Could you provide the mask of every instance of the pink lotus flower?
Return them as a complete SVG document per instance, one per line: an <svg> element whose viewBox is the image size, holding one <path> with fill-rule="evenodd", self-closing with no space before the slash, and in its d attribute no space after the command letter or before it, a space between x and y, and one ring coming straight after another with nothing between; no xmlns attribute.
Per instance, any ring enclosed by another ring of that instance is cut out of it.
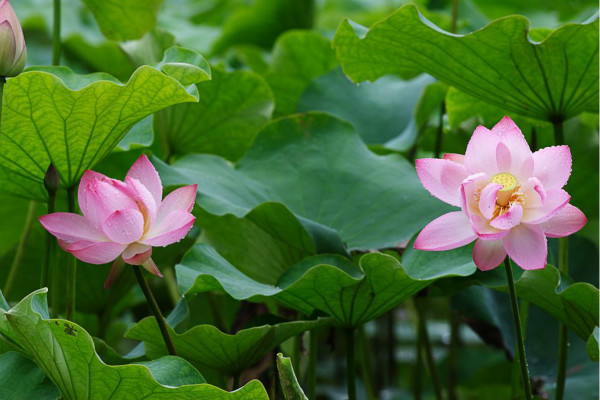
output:
<svg viewBox="0 0 600 400"><path fill-rule="evenodd" d="M182 240L193 225L195 218L190 212L194 204L197 185L191 185L176 189L162 200L162 184L158 174L146 156L142 155L133 165L128 172L124 182L109 178L99 173L89 170L84 173L79 186L78 200L83 216L70 213L53 213L39 218L42 225L53 235L57 237L62 248L80 260L92 264L103 264L116 260L120 255L126 264L140 265L157 276L162 276L151 257L153 246L165 246ZM112 269L107 284L114 280L120 271L118 267Z"/></svg>
<svg viewBox="0 0 600 400"><path fill-rule="evenodd" d="M545 267L547 256L547 237L561 237L570 235L583 227L588 220L579 209L569 204L570 196L563 188L570 176L572 160L569 147L564 145L545 148L532 153L520 130L509 117L505 117L491 131L482 126L476 129L467 147L465 155L448 154L442 159L420 159L416 161L416 170L423 185L432 195L445 202L462 209L441 216L427 225L417 237L413 247L423 250L439 251L453 249L467 244L477 239L473 252L473 260L480 270L489 270L495 268L509 255L517 265L524 269L540 269Z"/></svg>
<svg viewBox="0 0 600 400"><path fill-rule="evenodd" d="M10 0L0 0L0 76L9 77L15 76L22 72L25 66L27 54L23 32L19 21L9 1Z"/></svg>

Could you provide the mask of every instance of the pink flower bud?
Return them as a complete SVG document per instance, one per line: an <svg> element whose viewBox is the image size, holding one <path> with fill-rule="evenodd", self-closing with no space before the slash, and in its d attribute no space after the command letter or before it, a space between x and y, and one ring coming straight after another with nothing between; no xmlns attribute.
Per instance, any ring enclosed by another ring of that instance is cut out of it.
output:
<svg viewBox="0 0 600 400"><path fill-rule="evenodd" d="M10 0L0 0L0 76L9 77L15 76L22 72L25 66L27 54L23 32L19 21L9 1Z"/></svg>

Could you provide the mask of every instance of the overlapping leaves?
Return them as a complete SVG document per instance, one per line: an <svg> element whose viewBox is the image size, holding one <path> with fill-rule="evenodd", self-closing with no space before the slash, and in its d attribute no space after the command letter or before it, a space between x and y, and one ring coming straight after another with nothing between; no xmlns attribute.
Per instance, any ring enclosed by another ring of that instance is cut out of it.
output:
<svg viewBox="0 0 600 400"><path fill-rule="evenodd" d="M268 397L262 385L256 381L251 382L238 391L229 393L208 384L198 384L199 374L192 371L193 367L181 358L171 357L142 365L109 366L103 363L95 352L92 339L84 329L75 323L58 319L48 319L46 300L47 289L41 289L32 293L9 311L0 309L0 333L18 346L22 352L32 359L52 381L58 387L64 399L124 399L131 398L131 394L149 399L166 399L175 396L180 399L245 399L249 398L264 399Z"/></svg>
<svg viewBox="0 0 600 400"><path fill-rule="evenodd" d="M42 201L46 196L42 181L48 166L52 162L60 175L62 187L69 188L75 185L85 170L91 167L106 155L135 123L157 110L182 102L193 102L197 100L178 80L151 66L143 66L134 72L127 84L120 84L108 74L78 75L65 68L51 68L23 73L7 82L4 94L2 130L0 137L0 179L3 191ZM175 56L166 58L162 67L180 79L186 79L191 72L196 79L205 80L209 73L198 74L198 68L191 68L188 64L174 65L172 61L179 57Z"/></svg>
<svg viewBox="0 0 600 400"><path fill-rule="evenodd" d="M333 43L345 73L355 82L377 79L385 74L398 74L406 78L425 72L477 98L521 115L549 121L566 119L585 111L598 111L598 18L586 24L568 24L559 28L540 43L532 42L527 35L529 25L528 20L518 16L508 17L497 20L480 30L465 36L454 35L442 31L421 17L416 7L410 5L402 8L386 19L376 24L364 36L364 29L356 27L346 20L339 27Z"/></svg>
<svg viewBox="0 0 600 400"><path fill-rule="evenodd" d="M395 246L400 242L408 239L434 217L443 213L444 208L423 189L412 166L399 155L377 156L369 151L351 126L345 122L321 113L307 113L277 120L266 126L259 134L252 147L234 168L221 158L205 155L189 155L169 166L155 159L155 164L165 185L198 184L199 192L196 203L209 213L216 215L232 214L240 218L258 204L268 201L281 202L297 216L336 230L349 249L377 249Z"/></svg>

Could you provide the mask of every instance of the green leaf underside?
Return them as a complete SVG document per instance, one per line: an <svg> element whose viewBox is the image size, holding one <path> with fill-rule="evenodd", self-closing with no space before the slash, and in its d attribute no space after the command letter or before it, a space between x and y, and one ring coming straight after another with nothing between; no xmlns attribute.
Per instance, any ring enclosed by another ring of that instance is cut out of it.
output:
<svg viewBox="0 0 600 400"><path fill-rule="evenodd" d="M194 363L226 373L237 374L258 362L268 352L284 341L305 331L330 324L331 319L319 319L314 321L297 321L280 323L275 325L265 325L242 330L233 335L225 334L212 325L198 325L181 334L177 334L173 329L169 327L171 336L178 355ZM143 341L147 357L152 358L160 357L166 354L166 348L154 317L148 317L136 324L127 332L126 336L133 339Z"/></svg>
<svg viewBox="0 0 600 400"><path fill-rule="evenodd" d="M198 184L199 192L196 204L214 215L232 214L241 217L258 204L268 201L281 202L296 215L336 230L349 249L376 249L396 246L400 242L407 240L432 219L448 210L424 190L416 175L414 167L399 155L378 156L370 152L349 124L325 114L311 113L276 120L265 127L259 134L251 148L233 169L225 160L205 155L189 155L168 166L157 159L153 160L165 185Z"/></svg>
<svg viewBox="0 0 600 400"><path fill-rule="evenodd" d="M360 271L342 256L323 255L309 258L290 268L280 277L277 285L270 285L253 280L239 270L221 256L211 247L205 244L196 244L176 268L178 281L181 292L185 295L192 295L209 290L223 290L237 300L250 300L257 301L270 297L309 316L315 309L326 313L335 318L340 325L355 327L386 312L430 284L433 280L415 279L408 276L401 264L393 257L377 253L367 254L360 259ZM446 268L445 273L436 273L435 278L442 276L470 274L473 269Z"/></svg>
<svg viewBox="0 0 600 400"><path fill-rule="evenodd" d="M283 394L286 400L308 400L301 387L298 381L289 357L285 357L280 353L278 353L276 362Z"/></svg>
<svg viewBox="0 0 600 400"><path fill-rule="evenodd" d="M236 392L229 393L207 384L192 384L200 379L196 373L191 379L189 372L192 367L185 360L169 356L164 364L158 360L148 366L136 365L109 366L103 363L95 353L92 338L83 328L73 322L57 319L47 319L46 289L39 289L26 297L22 301L9 311L0 310L0 332L19 345L23 350L43 371L59 389L64 399L129 399L134 392L139 398L154 399L167 399L175 397L182 399L269 399L262 385L256 381L251 382ZM183 377L187 376L186 385L177 387L167 386L158 383L152 370L162 382L182 382L178 371L183 371ZM170 367L172 371L165 371Z"/></svg>
<svg viewBox="0 0 600 400"><path fill-rule="evenodd" d="M55 386L50 382L36 364L22 355L12 351L0 355L0 380L3 384L0 385L0 397L4 400L20 400L25 399L48 400L54 400L59 398L59 393ZM19 383L17 384L9 384L7 383Z"/></svg>
<svg viewBox="0 0 600 400"><path fill-rule="evenodd" d="M415 6L407 5L371 28L364 38L359 38L349 21L343 21L337 31L333 44L345 73L355 82L368 80L373 81L386 74L397 74L406 78L425 72L472 96L521 115L543 120L557 120L566 119L585 111L598 111L598 19L586 24L567 24L554 31L547 39L540 43L529 41L527 35L529 24L526 18L518 16L507 17L495 21L480 30L465 36L455 35L442 31L421 16Z"/></svg>
<svg viewBox="0 0 600 400"><path fill-rule="evenodd" d="M0 179L3 191L38 200L44 200L46 195L42 180L51 161L61 175L61 186L67 188L74 186L86 169L91 168L109 152L135 123L153 112L177 103L197 101L178 81L149 66L144 66L136 70L126 85L105 80L106 74L97 74L81 77L63 68L61 76L68 77L65 82L49 73L37 71L23 73L7 81L4 95L2 133L0 137Z"/></svg>
<svg viewBox="0 0 600 400"><path fill-rule="evenodd" d="M518 297L536 305L547 312L556 319L564 323L571 330L586 341L592 333L599 321L599 312L598 308L599 298L599 290L589 283L574 283L562 290L559 289L561 275L557 268L549 264L542 270L521 271L517 266L513 268L517 274L521 274L515 284ZM466 280L474 279L481 284L504 292L508 291L505 281L504 269L499 267L495 271L479 272Z"/></svg>
<svg viewBox="0 0 600 400"><path fill-rule="evenodd" d="M286 269L299 262L306 257L315 254L316 248L312 238L295 216L280 203L262 203L240 219L230 214L219 217L201 210L198 220L199 224L204 228L202 232L202 242L210 244L225 258L244 274L259 282L275 285Z"/></svg>
<svg viewBox="0 0 600 400"><path fill-rule="evenodd" d="M172 154L186 154L194 152L215 154L231 160L237 160L247 151L259 130L270 118L273 107L273 97L268 85L259 75L246 71L241 71L226 73L215 69L212 80L197 85L200 96L199 103L180 104L162 111L155 116L155 126L157 131L166 141L166 150Z"/></svg>
<svg viewBox="0 0 600 400"><path fill-rule="evenodd" d="M341 69L337 69L317 78L310 83L300 98L297 111L302 112L318 110L330 113L353 124L366 144L382 144L399 136L409 125L413 117L413 111L423 88L434 80L430 76L422 75L410 81L406 81L394 76L386 76L374 83L366 82L356 85L349 81L343 74Z"/></svg>
<svg viewBox="0 0 600 400"><path fill-rule="evenodd" d="M107 38L115 40L128 40L139 39L147 32L154 28L156 23L157 15L163 0L83 0L87 7L91 10L95 17L102 32Z"/></svg>

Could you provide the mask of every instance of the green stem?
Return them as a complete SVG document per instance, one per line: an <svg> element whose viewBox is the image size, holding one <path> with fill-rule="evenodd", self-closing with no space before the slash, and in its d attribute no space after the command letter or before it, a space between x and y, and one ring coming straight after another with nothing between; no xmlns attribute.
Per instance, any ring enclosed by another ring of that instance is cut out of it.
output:
<svg viewBox="0 0 600 400"><path fill-rule="evenodd" d="M360 347L361 354L360 355L362 361L359 364L365 387L368 400L372 400L376 399L373 372L373 366L371 358L371 350L368 337L366 333L363 325L358 328L358 340Z"/></svg>
<svg viewBox="0 0 600 400"><path fill-rule="evenodd" d="M557 370L556 391L555 400L561 400L564 398L564 390L565 386L568 351L569 345L568 329L565 325L561 323L559 329L559 340L558 359ZM568 237L559 238L559 247L558 264L561 275L568 276L569 272L568 257ZM565 145L564 134L564 128L562 120L553 121L555 145Z"/></svg>
<svg viewBox="0 0 600 400"><path fill-rule="evenodd" d="M417 329L416 354L416 358L414 374L413 391L413 396L414 400L422 400L422 382L423 360L422 354L423 342L422 331L419 329ZM416 309L416 299L414 299L415 305Z"/></svg>
<svg viewBox="0 0 600 400"><path fill-rule="evenodd" d="M22 263L23 258L30 234L35 214L36 204L34 201L30 201L23 230L21 234L13 261L10 268L8 277L3 290L4 296L8 299L11 293Z"/></svg>
<svg viewBox="0 0 600 400"><path fill-rule="evenodd" d="M52 61L52 65L60 65L61 53L61 0L53 0L53 42Z"/></svg>
<svg viewBox="0 0 600 400"><path fill-rule="evenodd" d="M552 122L553 124L554 137L555 145L563 145L565 144L564 135L564 129L562 120L557 120Z"/></svg>
<svg viewBox="0 0 600 400"><path fill-rule="evenodd" d="M308 397L310 399L316 399L316 376L317 354L317 347L318 343L317 339L317 330L315 329L309 332L309 355L307 375Z"/></svg>
<svg viewBox="0 0 600 400"><path fill-rule="evenodd" d="M443 139L443 121L444 115L446 111L445 102L442 102L441 106L440 107L440 115L438 127L436 135L435 147L434 152L434 156L435 158L439 158L441 154L442 145Z"/></svg>
<svg viewBox="0 0 600 400"><path fill-rule="evenodd" d="M452 13L451 28L451 32L456 34L458 17L459 7L459 1L457 0L452 0Z"/></svg>
<svg viewBox="0 0 600 400"><path fill-rule="evenodd" d="M76 273L77 259L71 255L68 260L66 267L67 268L66 277L66 319L72 321L74 317L75 313L76 285ZM75 192L75 187L67 188L68 208L70 213L76 213Z"/></svg>
<svg viewBox="0 0 600 400"><path fill-rule="evenodd" d="M355 365L355 355L354 332L354 328L348 328L345 330L346 336L346 375L348 396L348 400L357 400L356 388Z"/></svg>
<svg viewBox="0 0 600 400"><path fill-rule="evenodd" d="M56 240L50 232L46 232L46 252L44 262L42 269L40 280L40 287L48 287L50 266L52 263L53 258L56 253L55 251L56 245ZM48 215L55 212L55 191L48 191L48 196L47 207Z"/></svg>
<svg viewBox="0 0 600 400"><path fill-rule="evenodd" d="M425 352L425 357L433 384L436 400L443 400L443 395L441 382L433 354L432 346L428 335L423 308L422 299L416 296L415 302L418 319L418 329L422 342L422 348Z"/></svg>
<svg viewBox="0 0 600 400"><path fill-rule="evenodd" d="M525 400L532 400L532 392L527 363L526 358L525 343L524 345L523 331L519 314L519 310L510 259L507 256L504 261L509 291L513 317L513 322L517 344L521 373L521 377L525 392Z"/></svg>
<svg viewBox="0 0 600 400"><path fill-rule="evenodd" d="M0 76L0 132L1 134L1 129L2 113L2 109L3 97L4 87L6 80L7 79L3 76Z"/></svg>
<svg viewBox="0 0 600 400"><path fill-rule="evenodd" d="M457 367L457 351L460 340L460 321L457 312L451 312L450 317L451 334L450 337L450 347L448 357L448 394L449 400L458 400L457 387L458 374Z"/></svg>
<svg viewBox="0 0 600 400"><path fill-rule="evenodd" d="M143 275L142 270L140 266L134 265L133 267L136 278L148 304L151 308L162 335L166 347L170 355L177 355L176 351L168 330L166 322L151 291L149 286Z"/></svg>
<svg viewBox="0 0 600 400"><path fill-rule="evenodd" d="M240 380L240 373L235 373L232 378L232 391L238 389L240 385L239 386Z"/></svg>
<svg viewBox="0 0 600 400"><path fill-rule="evenodd" d="M564 397L564 392L565 386L568 351L570 345L569 340L568 329L565 324L561 324L559 330L559 342L558 359L557 372L556 391L555 400L562 400ZM569 272L568 259L568 237L559 238L559 248L558 265L562 276L567 276Z"/></svg>

